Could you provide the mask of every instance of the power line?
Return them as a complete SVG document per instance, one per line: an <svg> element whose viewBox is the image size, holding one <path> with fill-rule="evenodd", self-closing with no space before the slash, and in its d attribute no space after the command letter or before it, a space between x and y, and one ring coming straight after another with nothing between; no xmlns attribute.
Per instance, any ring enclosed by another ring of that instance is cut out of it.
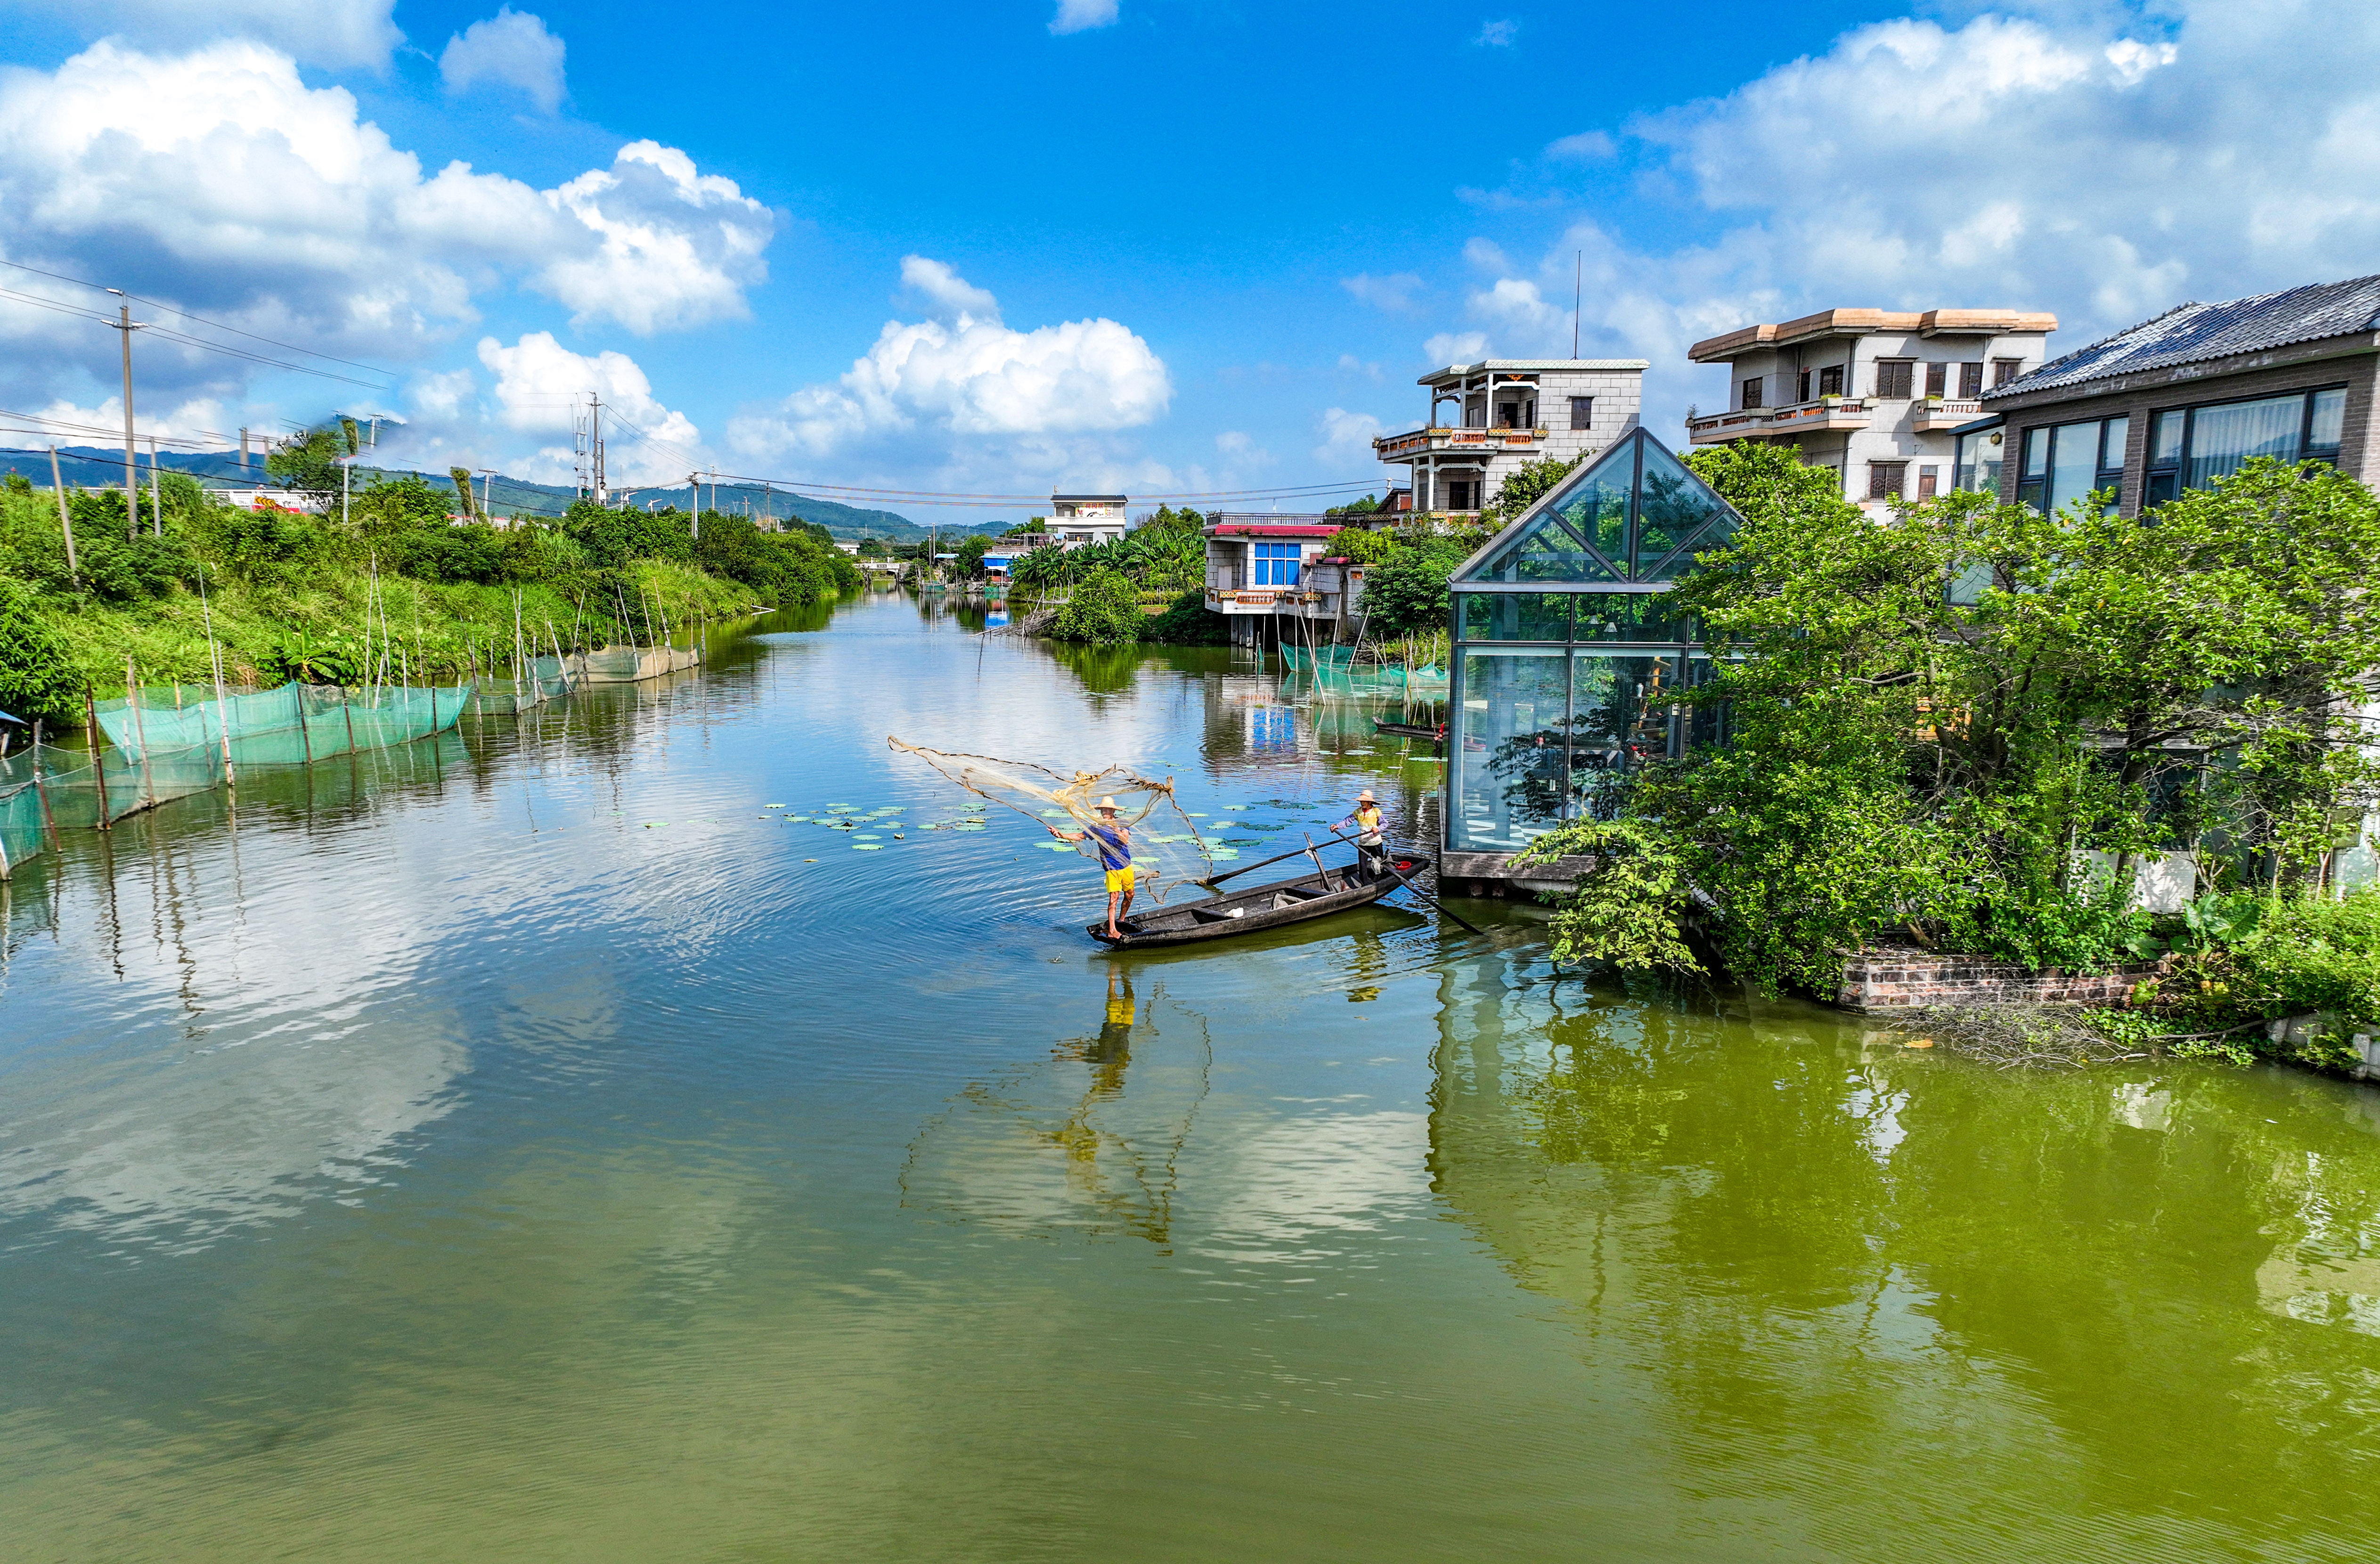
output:
<svg viewBox="0 0 2380 1564"><path fill-rule="evenodd" d="M176 306L141 297L126 294L126 297L200 323L283 349L370 371L393 380L396 372L376 365L346 359L299 346L282 342L202 317ZM14 261L0 260L2 265L104 292L109 291L103 285Z"/></svg>

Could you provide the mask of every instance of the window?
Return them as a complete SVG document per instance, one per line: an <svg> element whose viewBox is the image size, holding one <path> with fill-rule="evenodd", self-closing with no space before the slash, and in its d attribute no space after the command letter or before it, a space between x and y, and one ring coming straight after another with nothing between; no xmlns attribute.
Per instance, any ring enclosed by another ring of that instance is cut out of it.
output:
<svg viewBox="0 0 2380 1564"><path fill-rule="evenodd" d="M1257 542L1251 545L1251 587L1295 587L1299 581L1301 546L1296 543Z"/></svg>
<svg viewBox="0 0 2380 1564"><path fill-rule="evenodd" d="M2022 360L2013 358L1995 358L1992 362L1994 370L1993 382L1995 387L2004 385L2016 379L2022 371Z"/></svg>
<svg viewBox="0 0 2380 1564"><path fill-rule="evenodd" d="M1750 377L1742 382L1742 397L1740 405L1742 409L1755 409L1763 406L1764 382L1762 377Z"/></svg>
<svg viewBox="0 0 2380 1564"><path fill-rule="evenodd" d="M1908 399L1912 394L1913 363L1907 360L1880 360L1876 365L1875 394L1881 399Z"/></svg>
<svg viewBox="0 0 2380 1564"><path fill-rule="evenodd" d="M1979 398L1984 389L1984 366L1981 361L1960 363L1959 395L1962 400Z"/></svg>
<svg viewBox="0 0 2380 1564"><path fill-rule="evenodd" d="M1796 402L1806 403L1812 399L1812 372L1807 370L1802 370L1797 373L1796 394Z"/></svg>
<svg viewBox="0 0 2380 1564"><path fill-rule="evenodd" d="M2027 430L2023 433L2023 460L2018 490L2018 501L2050 515L2100 489L2120 491L2130 418L2120 416L2101 420L2086 420Z"/></svg>
<svg viewBox="0 0 2380 1564"><path fill-rule="evenodd" d="M1446 481L1447 508L1453 511L1473 511L1479 508L1478 497L1481 485L1477 479L1454 479Z"/></svg>
<svg viewBox="0 0 2380 1564"><path fill-rule="evenodd" d="M1922 501L1936 497L1937 491L1939 468L1936 466L1928 465L1920 467L1916 498Z"/></svg>
<svg viewBox="0 0 2380 1564"><path fill-rule="evenodd" d="M2345 389L2326 389L2157 412L2153 417L2143 503L2149 506L2171 501L2181 490L2207 488L2254 456L2270 456L2288 463L2307 459L2336 463L2342 435Z"/></svg>
<svg viewBox="0 0 2380 1564"><path fill-rule="evenodd" d="M1925 365L1925 394L1930 398L1939 398L1947 395L1948 372L1949 366L1947 362L1936 361Z"/></svg>
<svg viewBox="0 0 2380 1564"><path fill-rule="evenodd" d="M1995 429L1975 433L1958 435L1954 448L1953 488L1958 491L1998 494L2000 487L2005 430ZM1980 364L1974 367L1980 379Z"/></svg>
<svg viewBox="0 0 2380 1564"><path fill-rule="evenodd" d="M1570 413L1570 428L1574 430L1587 430L1592 428L1593 397L1589 396L1572 396L1569 398Z"/></svg>
<svg viewBox="0 0 2380 1564"><path fill-rule="evenodd" d="M1842 394L1844 386L1844 366L1825 366L1818 370L1818 389L1820 396Z"/></svg>
<svg viewBox="0 0 2380 1564"><path fill-rule="evenodd" d="M1908 463L1904 461L1869 462L1868 498L1872 500L1901 497Z"/></svg>

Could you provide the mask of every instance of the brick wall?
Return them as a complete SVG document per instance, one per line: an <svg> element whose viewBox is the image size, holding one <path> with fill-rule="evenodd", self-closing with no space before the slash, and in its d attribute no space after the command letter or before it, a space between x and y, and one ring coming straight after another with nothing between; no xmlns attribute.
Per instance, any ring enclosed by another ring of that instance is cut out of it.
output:
<svg viewBox="0 0 2380 1564"><path fill-rule="evenodd" d="M2121 1001L2139 982L2166 975L2168 961L2126 965L2099 976L2071 976L1972 955L1937 954L1912 948L1882 948L1854 954L1845 959L1837 1004L1863 1012L1925 1006L1995 1003L2062 1003L2103 1005Z"/></svg>

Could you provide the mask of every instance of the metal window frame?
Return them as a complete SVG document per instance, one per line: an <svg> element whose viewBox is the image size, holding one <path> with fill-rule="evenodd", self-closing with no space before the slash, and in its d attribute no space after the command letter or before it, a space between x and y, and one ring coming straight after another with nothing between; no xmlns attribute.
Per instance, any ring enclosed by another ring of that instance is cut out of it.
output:
<svg viewBox="0 0 2380 1564"><path fill-rule="evenodd" d="M2197 415L2203 411L2258 402L2277 401L2293 393L2280 392L2265 395L2234 396L2149 408L2148 437L2143 449L2143 505L2149 503L2147 496L2155 478L2171 477L2174 498L2189 491L2181 479L2189 469L2195 438ZM2345 443L2317 453L2309 448L2316 396L2328 392L2351 393L2351 383L2343 381L2306 387L2296 394L2301 398L2296 460L2321 460L2336 466ZM2175 458L2168 463L2155 461L2153 443L2156 418L2176 412L2183 418L2183 430Z"/></svg>

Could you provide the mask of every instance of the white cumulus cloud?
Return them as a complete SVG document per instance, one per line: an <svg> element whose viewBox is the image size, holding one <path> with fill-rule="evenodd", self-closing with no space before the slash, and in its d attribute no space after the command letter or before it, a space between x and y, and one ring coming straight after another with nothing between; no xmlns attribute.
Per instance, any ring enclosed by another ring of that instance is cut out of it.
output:
<svg viewBox="0 0 2380 1564"><path fill-rule="evenodd" d="M0 9L63 16L88 39L115 35L154 47L185 47L231 37L261 37L305 63L326 67L382 67L404 35L392 19L395 0L210 0L204 5L186 0L6 0Z"/></svg>
<svg viewBox="0 0 2380 1564"><path fill-rule="evenodd" d="M1414 297L1422 287L1422 279L1409 271L1381 276L1361 273L1341 280L1341 285L1356 299L1390 312L1403 312L1412 307Z"/></svg>
<svg viewBox="0 0 2380 1564"><path fill-rule="evenodd" d="M1473 40L1474 45L1487 47L1510 47L1514 41L1520 29L1517 20L1506 18L1489 20L1484 23L1479 33Z"/></svg>
<svg viewBox="0 0 2380 1564"><path fill-rule="evenodd" d="M1118 20L1119 9L1118 0L1059 0L1055 14L1049 25L1049 31L1061 35L1113 25Z"/></svg>
<svg viewBox="0 0 2380 1564"><path fill-rule="evenodd" d="M1333 406L1325 410L1319 421L1321 439L1311 454L1315 461L1337 471L1366 470L1362 465L1374 461L1371 441L1386 431L1382 420L1372 415Z"/></svg>
<svg viewBox="0 0 2380 1564"><path fill-rule="evenodd" d="M606 407L607 467L613 484L660 484L681 479L702 460L700 431L686 415L661 405L644 370L628 356L610 349L589 357L562 346L549 332L523 333L510 347L489 336L479 343L479 361L495 376L492 411L502 426L526 434L559 437L508 470L544 481L567 481L574 467L570 439L574 416L587 406L590 393Z"/></svg>
<svg viewBox="0 0 2380 1564"><path fill-rule="evenodd" d="M546 112L555 110L564 95L565 44L535 15L515 12L506 5L492 18L473 22L462 34L451 36L440 58L440 72L449 92L462 93L483 82L516 88Z"/></svg>
<svg viewBox="0 0 2380 1564"><path fill-rule="evenodd" d="M107 282L270 335L355 358L415 358L477 321L474 295L511 278L559 300L582 322L609 320L642 333L745 313L744 289L760 281L774 216L723 178L700 175L685 153L644 140L623 148L613 164L546 190L457 162L427 175L416 154L395 146L342 88L308 88L288 54L237 40L168 57L103 41L51 71L0 71L0 240L12 259ZM17 309L0 314L0 385L35 381L88 358L56 326L66 317ZM152 363L188 378L247 370L230 360L189 361L152 346Z"/></svg>
<svg viewBox="0 0 2380 1564"><path fill-rule="evenodd" d="M891 440L940 448L990 438L1042 440L1119 431L1147 424L1165 413L1172 390L1165 366L1143 339L1111 319L1080 320L1019 332L1000 321L995 300L939 262L913 256L903 261L904 283L927 297L946 318L886 322L873 346L835 382L803 388L763 413L731 420L727 439L736 449L759 455L795 454L814 457Z"/></svg>

